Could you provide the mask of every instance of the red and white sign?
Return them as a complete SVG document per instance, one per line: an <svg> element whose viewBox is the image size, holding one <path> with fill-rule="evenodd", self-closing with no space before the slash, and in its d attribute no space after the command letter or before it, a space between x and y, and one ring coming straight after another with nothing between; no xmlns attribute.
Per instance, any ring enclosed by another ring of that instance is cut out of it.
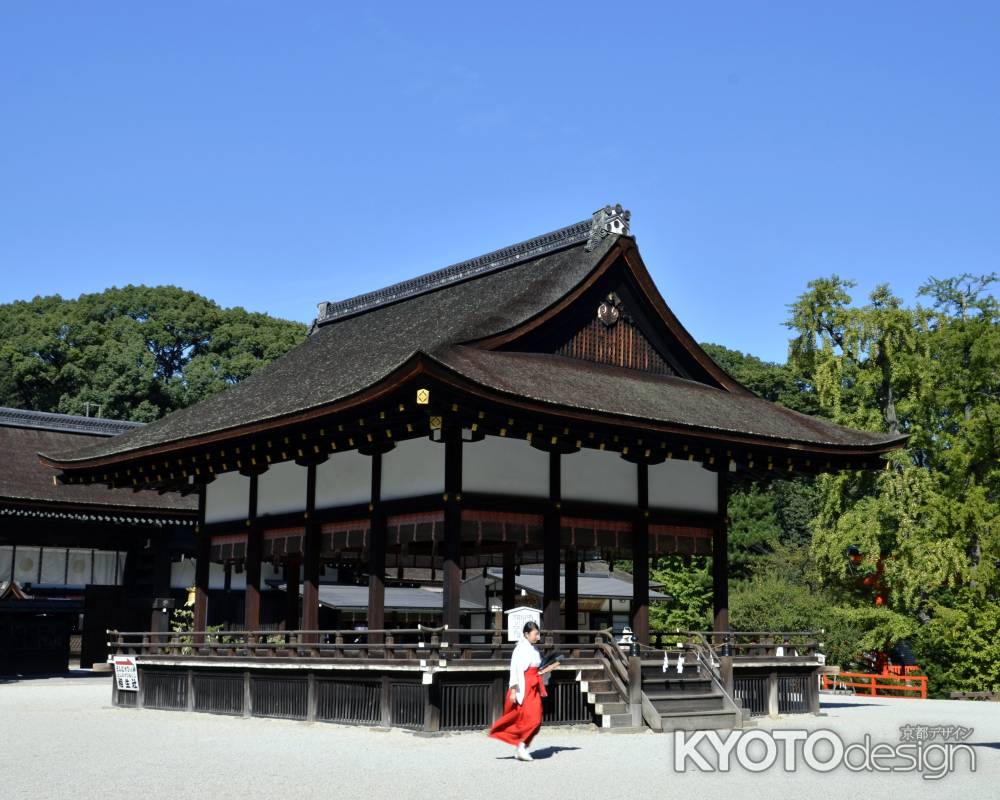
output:
<svg viewBox="0 0 1000 800"><path fill-rule="evenodd" d="M138 691L138 674L135 657L126 656L115 656L113 660L118 691Z"/></svg>

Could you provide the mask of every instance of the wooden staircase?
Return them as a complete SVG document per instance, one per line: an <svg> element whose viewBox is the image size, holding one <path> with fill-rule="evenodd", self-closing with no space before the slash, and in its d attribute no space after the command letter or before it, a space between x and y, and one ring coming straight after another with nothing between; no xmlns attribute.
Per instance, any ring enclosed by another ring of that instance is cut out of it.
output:
<svg viewBox="0 0 1000 800"><path fill-rule="evenodd" d="M674 649L660 650L644 645L632 644L629 655L608 632L597 640L597 666L582 667L578 675L581 691L585 693L604 729L638 729L645 725L654 731L741 729L753 724L748 713L724 686L721 664L709 642L700 633L691 632Z"/></svg>
<svg viewBox="0 0 1000 800"><path fill-rule="evenodd" d="M641 672L643 717L649 727L657 731L742 729L750 718L724 691L707 666L701 663L694 653L678 651L669 654L669 665L665 671L662 656L652 658L645 655L641 660ZM679 658L684 658L682 671L677 672L676 665Z"/></svg>
<svg viewBox="0 0 1000 800"><path fill-rule="evenodd" d="M604 666L581 669L578 678L581 690L587 697L588 702L593 706L595 715L600 719L602 729L634 729L638 723L633 717L627 698L622 696L620 689L614 685Z"/></svg>

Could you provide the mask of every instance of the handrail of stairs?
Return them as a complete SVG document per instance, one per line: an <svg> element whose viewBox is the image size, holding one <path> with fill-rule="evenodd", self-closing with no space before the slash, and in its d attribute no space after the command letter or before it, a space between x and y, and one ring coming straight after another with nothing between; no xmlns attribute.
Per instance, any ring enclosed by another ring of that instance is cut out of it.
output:
<svg viewBox="0 0 1000 800"><path fill-rule="evenodd" d="M623 652L610 629L605 629L598 632L595 638L596 650L602 655L607 667L607 672L613 686L624 700L628 700L629 673L627 656Z"/></svg>
<svg viewBox="0 0 1000 800"><path fill-rule="evenodd" d="M675 635L685 637L685 640L678 642L678 648L681 652L681 659L685 651L694 653L700 673L704 669L712 682L722 694L724 706L735 713L738 720L742 720L743 709L741 704L728 689L720 669L721 663L716 661L714 650L702 632L696 631L677 631ZM652 703L643 691L642 696L643 718L653 727L650 715L656 715L655 723L660 726L660 720ZM664 649L658 649L647 645L639 644L640 655L644 652L650 655L659 655L664 653Z"/></svg>

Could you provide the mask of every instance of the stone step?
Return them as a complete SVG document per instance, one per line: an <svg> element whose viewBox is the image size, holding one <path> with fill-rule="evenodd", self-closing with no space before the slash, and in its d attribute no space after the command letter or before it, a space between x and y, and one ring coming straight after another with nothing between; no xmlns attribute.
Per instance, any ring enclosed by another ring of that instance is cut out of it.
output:
<svg viewBox="0 0 1000 800"><path fill-rule="evenodd" d="M713 691L714 683L706 678L681 679L670 677L663 677L656 679L644 679L642 683L642 690L648 694L655 692L660 693L667 692L680 695L693 693L700 694Z"/></svg>
<svg viewBox="0 0 1000 800"><path fill-rule="evenodd" d="M626 712L622 713L612 713L601 715L601 726L603 729L624 728L629 728L633 727L633 722L631 712Z"/></svg>
<svg viewBox="0 0 1000 800"><path fill-rule="evenodd" d="M660 714L663 732L677 730L689 731L700 730L729 730L739 727L741 722L741 717L736 711L724 710L712 710L690 711Z"/></svg>
<svg viewBox="0 0 1000 800"><path fill-rule="evenodd" d="M594 711L599 714L622 714L628 710L628 704L615 694L611 696L601 699L594 702Z"/></svg>
<svg viewBox="0 0 1000 800"><path fill-rule="evenodd" d="M679 695L669 695L656 698L650 697L650 701L656 710L662 714L680 712L709 710L721 710L725 708L724 699L721 694L707 693L703 694Z"/></svg>
<svg viewBox="0 0 1000 800"><path fill-rule="evenodd" d="M680 677L699 675L696 662L692 661L686 661L683 671L679 674L676 670L676 663L672 659L665 673L662 668L662 661L651 665L643 665L641 673L644 678L665 675L670 675Z"/></svg>
<svg viewBox="0 0 1000 800"><path fill-rule="evenodd" d="M609 689L601 692L596 692L588 691L588 702L593 703L599 703L614 702L622 699L617 692Z"/></svg>
<svg viewBox="0 0 1000 800"><path fill-rule="evenodd" d="M710 688L705 691L699 692L675 692L661 689L643 690L648 699L652 701L662 700L669 701L686 701L696 699L703 699L712 698L723 699L723 694L715 688Z"/></svg>

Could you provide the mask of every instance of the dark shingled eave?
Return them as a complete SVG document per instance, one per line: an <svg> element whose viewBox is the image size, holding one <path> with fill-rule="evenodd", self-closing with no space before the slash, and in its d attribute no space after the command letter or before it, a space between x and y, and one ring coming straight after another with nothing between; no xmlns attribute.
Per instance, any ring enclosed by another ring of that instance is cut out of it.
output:
<svg viewBox="0 0 1000 800"><path fill-rule="evenodd" d="M673 419L640 415L612 407L608 404L572 405L546 398L542 389L553 385L556 371L568 372L591 383L603 385L604 379L620 381L628 387L644 384L706 396L713 394L724 403L732 403L735 396L725 391L683 378L654 375L552 354L482 351L456 345L428 355L434 366L427 371L451 383L457 388L479 394L486 398L542 412L566 414L597 423L610 423L643 430L653 429L680 435L707 436L727 442L739 442L751 445L768 445L827 454L881 454L898 448L908 440L909 434L890 435L857 430L804 414L752 395L743 399L754 412L772 412L777 419L802 422L818 432L813 438L778 435L774 433L708 424L696 425ZM497 371L469 369L470 361L461 359L463 354L476 359L529 363L538 369L532 374L517 370L528 380L514 386L504 381ZM542 380L534 383L533 374L544 375Z"/></svg>
<svg viewBox="0 0 1000 800"><path fill-rule="evenodd" d="M453 345L431 353L431 357L448 372L475 387L497 393L511 400L563 410L571 414L582 412L625 421L633 427L672 426L675 433L718 434L727 438L742 437L755 443L831 448L833 452L884 452L895 449L906 441L909 434L887 434L858 430L795 411L752 394L738 395L684 378L646 373L554 354L491 351ZM670 416L671 406L686 405L688 420ZM716 421L690 422L700 411L707 416L716 415ZM718 421L732 408L734 424L727 426ZM577 402L569 405L558 397L572 396ZM636 407L646 410L645 414L636 413ZM618 389L617 397L610 387Z"/></svg>

